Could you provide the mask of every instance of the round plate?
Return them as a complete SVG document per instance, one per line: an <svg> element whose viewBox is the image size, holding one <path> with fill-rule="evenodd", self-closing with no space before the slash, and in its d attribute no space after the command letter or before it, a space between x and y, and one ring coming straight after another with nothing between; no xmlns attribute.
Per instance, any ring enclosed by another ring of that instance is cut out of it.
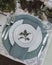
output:
<svg viewBox="0 0 52 65"><path fill-rule="evenodd" d="M12 55L13 57L15 57L21 60L26 60L26 59L30 59L37 56L43 44L42 43L47 33L47 32L45 32L43 33L44 30L46 30L42 27L42 23L36 18L34 17L29 15L18 15L18 16L15 16L15 21L14 24L12 26L9 26L7 27L7 32L9 30L9 33L8 36L6 40L4 40L4 37L2 39L3 40L3 43L10 55ZM44 49L47 43L47 42L45 42L45 45L43 49ZM4 31L6 27L3 28ZM5 36L6 34L4 35ZM21 36L23 36L21 37ZM28 38L26 39L26 38ZM22 35L21 35L22 34ZM26 35L27 35L27 36Z"/></svg>
<svg viewBox="0 0 52 65"><path fill-rule="evenodd" d="M29 48L28 52L30 52L36 49L40 44L42 40L42 35L40 27L39 27L36 29L32 26L29 24L22 24L17 27L16 28L14 31L14 35L13 33L14 37L15 42L21 47L28 48ZM25 36L22 34L25 34L25 31L27 35L26 38L25 40ZM38 33L39 31L39 35ZM37 42L37 40L38 40L38 41Z"/></svg>

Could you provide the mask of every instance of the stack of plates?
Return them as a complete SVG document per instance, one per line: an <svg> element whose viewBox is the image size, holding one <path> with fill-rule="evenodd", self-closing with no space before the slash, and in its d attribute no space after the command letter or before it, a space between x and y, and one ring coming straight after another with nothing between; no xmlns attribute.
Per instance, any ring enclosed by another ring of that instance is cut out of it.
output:
<svg viewBox="0 0 52 65"><path fill-rule="evenodd" d="M43 25L39 20L32 16L28 15L17 15L19 16L15 16L15 20L13 24L14 25L9 26L11 25L5 26L7 25L6 23L3 29L2 36L3 43L9 54L13 56L14 57L19 58L17 59L23 60L30 59L39 55L41 48L42 50L43 51L47 43L48 37L45 39L46 35L48 36L46 31L44 32L42 31L46 30L41 26Z"/></svg>

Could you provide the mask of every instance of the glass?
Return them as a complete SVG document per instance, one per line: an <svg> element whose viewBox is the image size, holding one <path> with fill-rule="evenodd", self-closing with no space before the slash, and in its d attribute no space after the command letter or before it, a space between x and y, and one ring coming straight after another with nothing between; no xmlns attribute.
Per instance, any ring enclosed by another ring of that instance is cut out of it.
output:
<svg viewBox="0 0 52 65"><path fill-rule="evenodd" d="M7 23L9 26L10 23L14 23L15 19L14 13L10 13L11 14L8 14L7 19Z"/></svg>
<svg viewBox="0 0 52 65"><path fill-rule="evenodd" d="M43 21L43 28L47 30L47 32L51 32L52 30L52 23L51 23L48 21Z"/></svg>

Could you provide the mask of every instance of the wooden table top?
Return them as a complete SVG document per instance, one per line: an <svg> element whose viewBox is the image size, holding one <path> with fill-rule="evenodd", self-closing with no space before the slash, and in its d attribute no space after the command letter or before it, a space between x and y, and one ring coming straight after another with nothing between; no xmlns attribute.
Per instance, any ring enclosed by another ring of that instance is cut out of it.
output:
<svg viewBox="0 0 52 65"><path fill-rule="evenodd" d="M19 62L17 62L6 57L2 55L0 55L0 65L26 65L24 64L23 64Z"/></svg>

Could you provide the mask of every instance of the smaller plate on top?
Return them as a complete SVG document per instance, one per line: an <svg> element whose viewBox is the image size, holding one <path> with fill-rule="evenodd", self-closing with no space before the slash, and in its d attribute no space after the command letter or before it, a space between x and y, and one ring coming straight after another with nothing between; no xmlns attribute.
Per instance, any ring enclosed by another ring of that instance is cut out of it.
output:
<svg viewBox="0 0 52 65"><path fill-rule="evenodd" d="M29 48L28 52L30 52L36 49L40 44L42 40L42 35L40 27L39 26L36 30L32 25L28 24L22 24L18 26L17 26L15 30L14 31L14 35L13 33L14 37L14 41L18 44L16 45L19 45L20 47ZM36 33L39 32L39 34ZM37 39L37 37L38 37L38 38ZM37 42L37 40L38 40L38 41Z"/></svg>

